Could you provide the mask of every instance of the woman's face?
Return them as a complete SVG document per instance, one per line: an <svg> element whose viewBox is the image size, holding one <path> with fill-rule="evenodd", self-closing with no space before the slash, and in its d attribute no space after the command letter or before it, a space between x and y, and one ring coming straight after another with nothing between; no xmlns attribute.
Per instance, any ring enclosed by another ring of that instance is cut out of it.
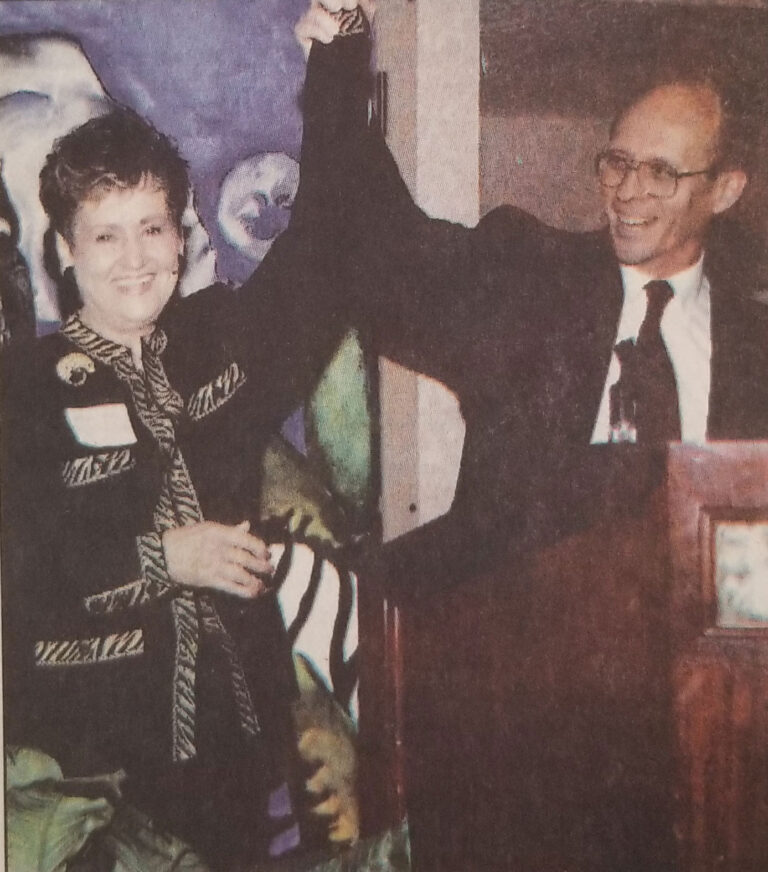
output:
<svg viewBox="0 0 768 872"><path fill-rule="evenodd" d="M150 178L133 188L113 189L82 202L74 217L71 243L62 239L64 266L73 266L83 305L80 315L84 323L104 337L125 345L133 345L152 330L156 321L172 294L178 278L179 260L183 247L181 236L168 208L166 193Z"/></svg>

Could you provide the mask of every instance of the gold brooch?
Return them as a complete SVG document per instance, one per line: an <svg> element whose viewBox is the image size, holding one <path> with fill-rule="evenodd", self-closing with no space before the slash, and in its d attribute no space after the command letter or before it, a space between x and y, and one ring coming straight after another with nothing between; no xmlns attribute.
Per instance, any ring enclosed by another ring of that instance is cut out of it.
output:
<svg viewBox="0 0 768 872"><path fill-rule="evenodd" d="M71 352L59 360L56 366L56 371L59 378L63 381L74 386L80 386L84 384L89 374L95 372L95 365L92 359L82 352Z"/></svg>

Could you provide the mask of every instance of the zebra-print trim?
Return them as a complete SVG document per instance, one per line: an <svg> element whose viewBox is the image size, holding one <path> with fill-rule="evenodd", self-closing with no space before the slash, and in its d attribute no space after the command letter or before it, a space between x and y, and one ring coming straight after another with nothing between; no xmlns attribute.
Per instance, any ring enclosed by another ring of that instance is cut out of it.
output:
<svg viewBox="0 0 768 872"><path fill-rule="evenodd" d="M143 375L135 366L128 349L103 339L72 316L61 330L79 348L113 369L119 379L128 386L138 415L163 452L168 462L154 517L157 533L138 538L139 555L144 579L88 599L92 608L110 610L140 604L170 589L160 535L168 529L202 521L203 515L186 463L176 443L175 422L184 411L183 400L170 384L161 359L167 343L166 333L158 329L142 342ZM260 729L241 663L233 642L212 606L205 597L196 598L190 591L182 591L170 602L175 634L174 675L172 690L172 754L175 761L189 760L196 755L195 734L196 709L195 682L200 630L197 601L206 621L206 628L213 632L229 661L234 695L243 729L254 737ZM190 401L190 416L196 419L210 413L231 397L244 382L245 376L234 362L218 377L195 393Z"/></svg>
<svg viewBox="0 0 768 872"><path fill-rule="evenodd" d="M177 448L174 452L168 478L168 483L170 490L170 496L180 525L199 522L203 521L203 516L197 495L181 451Z"/></svg>
<svg viewBox="0 0 768 872"><path fill-rule="evenodd" d="M167 338L164 331L157 329L144 342L144 352L142 357L145 373L152 389L152 394L162 408L175 419L183 413L184 407L183 401L180 395L170 384L161 359L167 343Z"/></svg>
<svg viewBox="0 0 768 872"><path fill-rule="evenodd" d="M152 434L158 444L165 453L169 456L174 450L176 438L174 421L166 411L154 400L149 388L141 374L133 365L132 360L125 361L118 358L114 368L117 375L130 389L136 410L143 423Z"/></svg>
<svg viewBox="0 0 768 872"><path fill-rule="evenodd" d="M157 503L153 511L153 518L154 528L159 531L164 532L177 526L178 523L171 496L171 487L170 483L171 471L166 468L163 473L163 479L159 494Z"/></svg>
<svg viewBox="0 0 768 872"><path fill-rule="evenodd" d="M195 692L196 663L199 646L199 623L193 594L186 591L172 602L172 612L176 639L174 659L174 675L172 691L172 754L175 761L189 760L196 755L195 734L196 707ZM154 513L155 527L162 532L169 529L203 520L201 509L185 463L179 449L174 446L170 468L166 469L163 484Z"/></svg>
<svg viewBox="0 0 768 872"><path fill-rule="evenodd" d="M145 579L139 579L124 585L113 589L89 596L84 599L84 608L92 615L104 615L126 610L144 605L160 598L170 590L170 585L163 585L159 582Z"/></svg>
<svg viewBox="0 0 768 872"><path fill-rule="evenodd" d="M198 420L210 414L226 403L246 381L246 375L234 360L224 372L195 392L187 401L187 412L191 419Z"/></svg>
<svg viewBox="0 0 768 872"><path fill-rule="evenodd" d="M182 456L177 446L173 416L181 413L184 404L170 385L160 358L165 349L167 338L162 330L157 330L144 342L143 357L146 378L135 366L128 349L106 340L86 327L75 315L71 317L61 330L79 348L113 369L119 379L128 386L138 415L168 459L169 467L154 516L158 533L179 525L203 520L199 503ZM199 642L199 623L193 594L184 591L172 600L171 609L175 633L174 672L171 706L173 759L178 761L192 758L196 755L195 736L196 705L195 700L195 679ZM145 590L138 586L127 595L142 596Z"/></svg>
<svg viewBox="0 0 768 872"><path fill-rule="evenodd" d="M228 632L222 623L213 603L204 596L199 599L204 630L216 637L228 659L231 673L233 693L238 711L241 726L245 733L252 737L257 736L260 732L260 727L241 662L232 639Z"/></svg>
<svg viewBox="0 0 768 872"><path fill-rule="evenodd" d="M77 316L73 314L61 328L61 332L80 349L102 363L111 367L121 381L127 384L131 392L136 410L144 424L167 454L171 453L175 444L175 429L171 415L180 414L183 404L178 394L171 388L159 357L166 345L167 339L163 331L157 330L144 342L143 359L147 381L135 366L129 350L125 347L105 339L83 324Z"/></svg>
<svg viewBox="0 0 768 872"><path fill-rule="evenodd" d="M117 450L76 458L63 463L61 467L61 474L64 485L69 488L74 488L112 478L135 467L135 460L130 448L122 448Z"/></svg>
<svg viewBox="0 0 768 872"><path fill-rule="evenodd" d="M350 10L342 9L331 15L339 24L338 37L345 37L368 32L367 20L359 6L354 9Z"/></svg>
<svg viewBox="0 0 768 872"><path fill-rule="evenodd" d="M172 686L172 759L177 762L188 760L196 756L195 733L196 710L195 687L196 664L199 647L199 626L194 598L190 592L185 591L172 601L171 608L176 639L173 688Z"/></svg>
<svg viewBox="0 0 768 872"><path fill-rule="evenodd" d="M67 319L60 329L61 333L88 355L108 366L113 367L116 361L121 358L126 358L130 362L131 358L129 349L102 337L83 324L79 317L75 314Z"/></svg>
<svg viewBox="0 0 768 872"><path fill-rule="evenodd" d="M163 482L153 516L155 528L162 532L176 527L198 522L203 520L202 512L184 460L179 450L175 448L169 467L165 470Z"/></svg>
<svg viewBox="0 0 768 872"><path fill-rule="evenodd" d="M172 588L165 563L165 556L161 538L158 533L148 533L137 537L137 549L143 577L122 586L89 596L84 599L84 605L88 613L102 615L122 611L144 605L160 598L169 592Z"/></svg>
<svg viewBox="0 0 768 872"><path fill-rule="evenodd" d="M166 564L165 553L160 533L151 532L137 536L137 548L143 579L153 584L161 591L170 587L170 580Z"/></svg>
<svg viewBox="0 0 768 872"><path fill-rule="evenodd" d="M140 628L106 636L72 640L39 641L34 644L35 665L42 668L72 666L107 662L143 654L144 650L143 631Z"/></svg>
<svg viewBox="0 0 768 872"><path fill-rule="evenodd" d="M195 692L196 665L199 646L199 621L194 597L191 592L185 591L171 603L176 638L172 695L172 754L175 761L189 760L196 755L195 734L196 707ZM183 456L179 449L174 447L170 468L166 470L165 479L154 515L156 525L160 531L204 520Z"/></svg>

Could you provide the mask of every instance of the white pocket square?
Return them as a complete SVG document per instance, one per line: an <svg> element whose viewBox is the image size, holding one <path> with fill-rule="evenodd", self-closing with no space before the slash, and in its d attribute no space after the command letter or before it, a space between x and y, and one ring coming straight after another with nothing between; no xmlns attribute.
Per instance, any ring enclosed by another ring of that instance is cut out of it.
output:
<svg viewBox="0 0 768 872"><path fill-rule="evenodd" d="M65 409L65 417L72 432L79 443L89 447L100 447L129 445L137 442L137 438L130 421L125 404L117 403L86 407L73 407Z"/></svg>

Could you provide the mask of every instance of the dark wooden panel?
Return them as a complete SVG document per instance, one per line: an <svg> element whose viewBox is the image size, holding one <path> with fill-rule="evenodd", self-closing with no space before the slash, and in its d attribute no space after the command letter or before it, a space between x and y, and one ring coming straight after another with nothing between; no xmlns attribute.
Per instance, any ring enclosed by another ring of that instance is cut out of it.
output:
<svg viewBox="0 0 768 872"><path fill-rule="evenodd" d="M765 444L714 443L696 449L672 447L669 462L669 504L673 578L670 615L675 642L674 685L680 768L677 820L682 868L689 872L763 872L768 866L768 628L723 629L718 626L713 576L713 523L720 518L753 520L768 517L768 451Z"/></svg>
<svg viewBox="0 0 768 872"><path fill-rule="evenodd" d="M607 521L548 550L525 568L518 559L500 562L492 572L452 590L401 602L403 737L405 748L405 785L417 870L597 870L667 868L672 850L672 727L665 623L663 617L666 553L655 546L666 541L661 500L641 518Z"/></svg>
<svg viewBox="0 0 768 872"><path fill-rule="evenodd" d="M681 868L689 872L762 872L768 867L768 681L768 645L746 640L736 643L713 643L709 640L691 652L679 656L675 672L675 690L682 779L678 816Z"/></svg>
<svg viewBox="0 0 768 872"><path fill-rule="evenodd" d="M405 793L417 872L434 870L548 872L679 870L686 872L765 872L768 846L768 639L758 633L711 632L711 612L703 601L709 537L700 521L715 509L751 512L768 506L768 445L735 444L671 448L667 484L631 515L608 514L587 530L535 555L525 566L518 557L499 560L492 569L453 589L410 598L402 593L420 579L399 579L397 645L390 633L389 654L369 658L369 682L379 668L379 711L370 728L389 742L389 775ZM366 589L372 605L386 585L386 566L380 566ZM402 810L397 789L390 798L395 815Z"/></svg>
<svg viewBox="0 0 768 872"><path fill-rule="evenodd" d="M398 608L387 597L384 586L372 564L363 577L358 589L360 699L359 762L358 781L363 835L373 835L397 824L406 817L405 786L402 739L402 695L403 665L400 647L401 637Z"/></svg>

